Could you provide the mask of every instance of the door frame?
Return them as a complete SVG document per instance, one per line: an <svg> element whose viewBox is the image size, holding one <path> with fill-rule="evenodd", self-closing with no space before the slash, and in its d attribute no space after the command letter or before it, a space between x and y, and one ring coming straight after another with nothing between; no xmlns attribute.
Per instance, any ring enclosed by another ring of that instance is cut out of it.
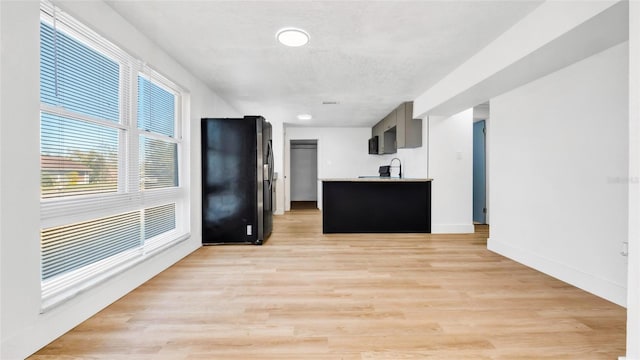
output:
<svg viewBox="0 0 640 360"><path fill-rule="evenodd" d="M317 159L316 164L317 168L316 170L319 177L320 175L320 165L321 143L319 138L310 138L306 137L302 138L292 138L285 134L284 149L284 179L283 177L284 185L284 212L291 211L291 141L305 140L310 141L316 141L316 155ZM317 200L318 208L321 209L321 200L322 194L320 185L319 184L317 194L318 198ZM321 183L318 177L318 184Z"/></svg>
<svg viewBox="0 0 640 360"><path fill-rule="evenodd" d="M318 201L318 167L317 140L299 140L290 140L290 182L291 188L290 195L291 201ZM297 195L297 200L293 200L294 195ZM304 156L304 160L300 157L300 156ZM294 159L295 154L298 158ZM295 163L293 160L297 160Z"/></svg>
<svg viewBox="0 0 640 360"><path fill-rule="evenodd" d="M488 224L488 155L487 151L488 135L488 121L485 119L473 122L473 152L472 157L474 166L472 178L474 191L473 192L472 208L473 210L473 221L482 224ZM483 168L482 175L483 175L482 184L478 183L478 178L475 169L475 163L478 155L476 147L476 130L477 124L482 124L483 132L482 137L483 143L481 149L483 164ZM477 206L476 189L483 187L484 200L482 205L483 209L479 210L481 214L480 218L476 217L477 213Z"/></svg>

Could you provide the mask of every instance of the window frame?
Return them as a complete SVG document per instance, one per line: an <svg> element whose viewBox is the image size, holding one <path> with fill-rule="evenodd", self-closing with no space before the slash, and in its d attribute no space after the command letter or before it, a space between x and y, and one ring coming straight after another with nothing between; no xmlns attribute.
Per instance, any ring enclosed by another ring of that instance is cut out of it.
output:
<svg viewBox="0 0 640 360"><path fill-rule="evenodd" d="M133 136L137 141L143 136L151 139L155 139L171 143L175 143L177 147L176 159L177 163L178 181L177 187L183 187L185 179L183 176L184 171L181 170L184 164L181 160L183 157L183 133L182 118L183 100L184 96L180 96L180 91L175 84L157 72L145 65L143 65L137 73L135 84L137 89L137 76L140 76L160 87L164 90L174 95L174 112L175 116L174 125L174 135L173 137L142 129L137 124L137 110L138 99L136 90L135 105L136 120L134 126L137 136ZM151 191L159 189L141 189L141 191ZM140 145L136 142L136 146ZM138 178L142 180L139 175ZM133 147L130 149L133 151Z"/></svg>
<svg viewBox="0 0 640 360"><path fill-rule="evenodd" d="M71 111L62 107L40 102L40 112L69 118L115 129L119 132L117 191L111 192L40 198L40 230L94 220L137 210L144 221L145 209L175 203L175 228L146 240L143 234L140 247L122 253L69 272L55 276L51 279L41 280L42 297L41 302L41 313L53 307L145 260L150 256L190 237L188 157L184 153L187 146L184 118L188 118L188 110L185 105L188 92L140 60L135 58L49 2L41 1L40 20L91 49L119 64L119 121L115 122ZM178 184L172 188L142 189L140 185L139 158L139 136L150 137L177 144L176 160ZM142 76L174 95L174 138L139 129L137 119L138 89L137 76Z"/></svg>

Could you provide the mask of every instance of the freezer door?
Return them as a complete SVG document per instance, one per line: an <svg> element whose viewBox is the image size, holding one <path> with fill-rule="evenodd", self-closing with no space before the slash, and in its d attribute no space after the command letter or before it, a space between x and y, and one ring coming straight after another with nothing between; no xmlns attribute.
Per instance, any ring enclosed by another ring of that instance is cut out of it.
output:
<svg viewBox="0 0 640 360"><path fill-rule="evenodd" d="M265 137L266 144L265 155L265 162L264 167L266 171L266 175L263 182L263 196L264 200L263 213L263 239L268 238L272 231L273 227L273 202L274 200L272 196L273 192L272 189L275 185L273 177L274 177L274 160L271 136L271 125L267 123L268 127L268 130L264 132L267 137Z"/></svg>
<svg viewBox="0 0 640 360"><path fill-rule="evenodd" d="M273 213L271 188L273 173L273 152L271 139L272 129L271 124L267 122L264 118L260 117L257 124L258 143L257 141L258 152L257 157L260 171L257 178L258 188L258 212L259 230L257 243L261 243L268 238L271 233L273 225L272 217Z"/></svg>
<svg viewBox="0 0 640 360"><path fill-rule="evenodd" d="M256 156L257 146L256 121L244 119L202 119L201 127L202 133L202 219L203 223L202 236L204 244L231 243L255 243L259 238L258 234L262 221L262 217L258 217L258 207L256 190L263 181L257 182L258 165Z"/></svg>

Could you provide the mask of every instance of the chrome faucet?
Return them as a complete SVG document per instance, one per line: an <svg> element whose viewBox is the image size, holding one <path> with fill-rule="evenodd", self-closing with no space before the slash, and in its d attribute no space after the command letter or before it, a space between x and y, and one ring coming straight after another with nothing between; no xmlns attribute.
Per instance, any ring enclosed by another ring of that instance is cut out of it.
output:
<svg viewBox="0 0 640 360"><path fill-rule="evenodd" d="M399 164L399 178L402 178L402 169L401 160L398 158L393 158L388 166L393 167L392 165L394 160L398 160Z"/></svg>

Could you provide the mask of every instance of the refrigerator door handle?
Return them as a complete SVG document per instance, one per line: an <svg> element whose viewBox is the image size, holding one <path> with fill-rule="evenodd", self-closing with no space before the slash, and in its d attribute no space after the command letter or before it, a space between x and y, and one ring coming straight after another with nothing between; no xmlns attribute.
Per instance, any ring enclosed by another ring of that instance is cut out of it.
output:
<svg viewBox="0 0 640 360"><path fill-rule="evenodd" d="M264 179L268 179L269 183L268 183L270 191L273 185L274 167L274 163L273 165L274 160L271 140L269 140L267 148L267 164L265 164L266 170L267 171Z"/></svg>
<svg viewBox="0 0 640 360"><path fill-rule="evenodd" d="M272 151L270 154L270 164L269 162L270 170L270 178L269 176L270 182L270 187L273 186L274 174L274 159Z"/></svg>
<svg viewBox="0 0 640 360"><path fill-rule="evenodd" d="M264 181L269 182L269 187L270 185L271 180L270 175L270 167L268 163L263 165L263 177Z"/></svg>

